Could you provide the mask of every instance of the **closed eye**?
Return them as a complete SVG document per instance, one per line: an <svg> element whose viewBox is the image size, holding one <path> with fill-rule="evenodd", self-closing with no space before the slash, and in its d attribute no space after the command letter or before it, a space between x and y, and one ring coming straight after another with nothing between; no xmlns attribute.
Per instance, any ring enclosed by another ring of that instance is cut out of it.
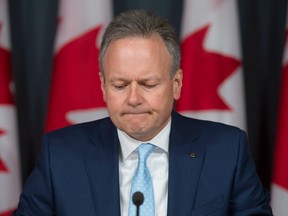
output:
<svg viewBox="0 0 288 216"><path fill-rule="evenodd" d="M114 85L114 88L118 90L122 90L126 87L128 86L125 84L122 85Z"/></svg>
<svg viewBox="0 0 288 216"><path fill-rule="evenodd" d="M156 87L158 85L156 84L143 84L144 87L148 89L152 89Z"/></svg>

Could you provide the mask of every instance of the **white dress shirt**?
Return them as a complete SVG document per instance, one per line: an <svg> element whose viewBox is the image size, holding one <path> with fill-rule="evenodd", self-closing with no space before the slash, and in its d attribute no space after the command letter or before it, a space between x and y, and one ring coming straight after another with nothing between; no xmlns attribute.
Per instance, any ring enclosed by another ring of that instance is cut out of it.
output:
<svg viewBox="0 0 288 216"><path fill-rule="evenodd" d="M155 216L167 216L168 185L168 155L169 137L171 126L171 118L167 125L163 128L161 132L152 139L143 143L150 143L156 146L156 147L148 158L147 163L152 179L154 192L155 212ZM121 149L119 157L119 173L120 195L120 200L121 216L128 216L129 205L130 197L130 192L132 179L135 173L138 163L138 158L137 147L144 142L136 140L132 138L122 131L117 130L120 143L120 147Z"/></svg>

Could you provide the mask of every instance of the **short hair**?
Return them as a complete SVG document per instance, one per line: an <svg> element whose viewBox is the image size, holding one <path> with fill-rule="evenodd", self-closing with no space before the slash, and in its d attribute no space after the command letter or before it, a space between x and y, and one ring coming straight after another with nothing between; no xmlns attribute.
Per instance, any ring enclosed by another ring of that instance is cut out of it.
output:
<svg viewBox="0 0 288 216"><path fill-rule="evenodd" d="M143 10L132 10L123 13L116 17L107 27L102 40L100 50L99 60L101 73L104 77L103 61L106 51L112 41L119 39L123 39L129 37L139 37L148 38L154 35L158 35L163 41L171 57L172 62L170 70L170 77L173 78L176 72L180 67L180 49L178 39L175 32L174 28L170 25L168 21L157 15L151 12Z"/></svg>

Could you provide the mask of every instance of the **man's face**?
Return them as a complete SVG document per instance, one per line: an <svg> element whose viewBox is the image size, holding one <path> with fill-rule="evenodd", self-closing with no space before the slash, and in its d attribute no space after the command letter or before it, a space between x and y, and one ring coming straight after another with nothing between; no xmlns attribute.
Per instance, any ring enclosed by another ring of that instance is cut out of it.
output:
<svg viewBox="0 0 288 216"><path fill-rule="evenodd" d="M182 83L182 71L179 69L173 78L170 77L170 70L172 61L168 51L160 37L153 36L149 38L131 37L122 39L118 39L111 42L105 54L103 61L104 77L100 74L101 84L104 99L106 102L109 114L116 127L123 131L133 138L138 140L145 141L149 140L159 133L169 121L173 105L174 99L179 100Z"/></svg>

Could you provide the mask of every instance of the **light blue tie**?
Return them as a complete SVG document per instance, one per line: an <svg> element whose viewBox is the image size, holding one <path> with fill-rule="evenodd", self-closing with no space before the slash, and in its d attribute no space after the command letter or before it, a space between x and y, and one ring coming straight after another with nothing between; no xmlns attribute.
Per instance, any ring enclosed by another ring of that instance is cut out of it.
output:
<svg viewBox="0 0 288 216"><path fill-rule="evenodd" d="M140 207L140 216L153 216L155 215L154 204L154 197L153 186L151 176L149 170L147 166L146 161L148 157L151 153L155 147L154 145L147 143L144 144L141 144L138 148L138 166L132 181L131 188L130 197L129 212L129 216L135 216L136 214L136 206L133 204L132 199L133 194L138 191L142 192L144 196L144 201L142 205Z"/></svg>

